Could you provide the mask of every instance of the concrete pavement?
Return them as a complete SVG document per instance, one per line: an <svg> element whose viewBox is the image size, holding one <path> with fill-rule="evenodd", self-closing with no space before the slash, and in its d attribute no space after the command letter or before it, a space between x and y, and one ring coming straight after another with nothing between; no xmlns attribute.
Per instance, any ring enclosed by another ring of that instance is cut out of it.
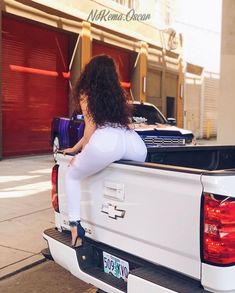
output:
<svg viewBox="0 0 235 293"><path fill-rule="evenodd" d="M13 276L5 279L0 282L0 292L7 293L96 293L96 289L95 287L80 280L69 272L58 265L54 262L50 261L46 261L40 264Z"/></svg>
<svg viewBox="0 0 235 293"><path fill-rule="evenodd" d="M44 257L41 254L41 250L47 247L45 240L42 237L42 232L47 228L54 226L54 219L53 210L51 204L50 191L51 185L50 180L51 172L51 168L54 164L52 155L43 155L41 156L36 156L7 159L0 161L0 280L15 273L25 268L44 261Z"/></svg>
<svg viewBox="0 0 235 293"><path fill-rule="evenodd" d="M216 137L212 137L214 138L204 139L197 139L197 145L216 145L218 144L217 139Z"/></svg>

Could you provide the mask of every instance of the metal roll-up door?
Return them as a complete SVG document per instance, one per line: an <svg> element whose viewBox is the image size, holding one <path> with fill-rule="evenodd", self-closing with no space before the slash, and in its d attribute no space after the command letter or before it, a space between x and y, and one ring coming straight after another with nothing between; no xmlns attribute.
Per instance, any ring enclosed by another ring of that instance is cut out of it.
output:
<svg viewBox="0 0 235 293"><path fill-rule="evenodd" d="M51 121L54 116L63 116L68 115L68 97L69 93L68 80L68 35L29 22L5 16L3 18L2 33L3 45L2 43L3 60L2 77L3 109L3 156L38 153L50 151L50 131Z"/></svg>
<svg viewBox="0 0 235 293"><path fill-rule="evenodd" d="M208 73L206 71L204 79L204 107L203 111L204 115L203 120L203 137L215 137L217 134L217 122L218 108L219 86L219 76L218 74Z"/></svg>
<svg viewBox="0 0 235 293"><path fill-rule="evenodd" d="M120 75L120 79L124 88L129 89L130 87L130 68L131 62L130 64L131 53L124 49L95 41L93 41L92 48L92 56L94 56L102 54L106 54L110 56L114 59L118 69Z"/></svg>
<svg viewBox="0 0 235 293"><path fill-rule="evenodd" d="M202 82L201 77L197 75L192 75L188 73L185 77L185 113L186 114L185 121L185 128L186 128L192 131L197 138L201 137L200 136L200 127L201 105L201 100Z"/></svg>

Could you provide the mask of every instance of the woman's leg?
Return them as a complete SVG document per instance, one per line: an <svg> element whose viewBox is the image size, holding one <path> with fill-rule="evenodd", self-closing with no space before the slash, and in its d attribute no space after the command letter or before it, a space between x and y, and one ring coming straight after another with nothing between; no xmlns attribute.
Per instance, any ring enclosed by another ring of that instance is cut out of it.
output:
<svg viewBox="0 0 235 293"><path fill-rule="evenodd" d="M125 152L125 142L123 136L123 130L107 127L108 128L97 129L91 138L89 142L85 147L82 152L77 155L73 164L68 168L65 179L65 191L67 196L68 206L69 221L76 221L80 220L80 181L84 178L91 175L96 173L104 168L113 162L122 158Z"/></svg>

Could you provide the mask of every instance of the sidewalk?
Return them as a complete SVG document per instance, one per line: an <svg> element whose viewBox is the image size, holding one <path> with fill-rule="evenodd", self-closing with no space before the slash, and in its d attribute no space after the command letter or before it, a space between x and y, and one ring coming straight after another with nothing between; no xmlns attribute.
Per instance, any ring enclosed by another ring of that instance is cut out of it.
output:
<svg viewBox="0 0 235 293"><path fill-rule="evenodd" d="M47 247L46 241L42 238L42 232L47 228L54 226L54 216L51 204L50 192L51 186L50 180L51 172L51 168L54 164L52 155L37 156L16 158L7 159L0 161L0 240L0 280L24 268L40 262L44 261L44 257L41 254L41 250Z"/></svg>
<svg viewBox="0 0 235 293"><path fill-rule="evenodd" d="M217 138L213 138L215 137L208 139L197 139L197 145L215 145L219 144L217 142Z"/></svg>

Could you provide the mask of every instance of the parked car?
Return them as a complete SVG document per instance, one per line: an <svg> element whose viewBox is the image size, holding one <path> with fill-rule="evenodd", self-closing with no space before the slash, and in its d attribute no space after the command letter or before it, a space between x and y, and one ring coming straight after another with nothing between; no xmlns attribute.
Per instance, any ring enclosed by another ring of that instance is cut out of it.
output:
<svg viewBox="0 0 235 293"><path fill-rule="evenodd" d="M175 126L176 122L175 118L168 118L167 120L157 107L152 104L134 101L133 104L134 110L133 108L132 126L141 137L147 146L155 147L170 146L183 146L187 144L192 144L194 137L192 132ZM75 111L71 117L72 118L56 117L52 120L51 131L51 140L54 154L59 149L71 147L80 140L83 135L84 129L84 121L83 116Z"/></svg>
<svg viewBox="0 0 235 293"><path fill-rule="evenodd" d="M174 146L183 146L187 144L191 144L195 142L194 137L192 131L183 129L176 126L176 122L175 118L170 117L166 119L159 109L155 105L148 103L144 103L135 101L133 104L134 105L133 118L132 118L135 131L139 134L145 143L149 147Z"/></svg>

